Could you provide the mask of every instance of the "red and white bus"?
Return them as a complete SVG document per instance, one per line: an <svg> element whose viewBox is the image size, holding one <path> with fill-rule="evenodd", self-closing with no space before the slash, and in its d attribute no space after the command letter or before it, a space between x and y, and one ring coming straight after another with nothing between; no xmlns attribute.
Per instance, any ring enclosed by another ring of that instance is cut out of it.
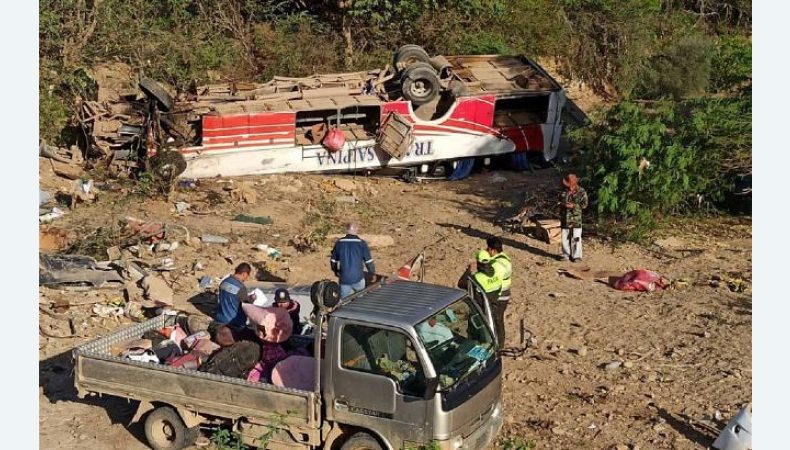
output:
<svg viewBox="0 0 790 450"><path fill-rule="evenodd" d="M540 154L547 161L555 158L562 128L561 113L566 100L564 91L554 79L535 62L523 56L490 55L430 57L418 46L404 46L396 53L393 68L372 71L321 75L304 78L277 77L265 84L209 86L174 102L172 115L187 114L194 136L190 144L176 147L186 160L186 169L180 177L197 178L283 173L372 171L389 167L415 167L426 173L438 164L457 166L459 161L489 160L495 156L513 154L516 161L530 153ZM149 156L157 151L149 148ZM327 145L330 133L333 141Z"/></svg>

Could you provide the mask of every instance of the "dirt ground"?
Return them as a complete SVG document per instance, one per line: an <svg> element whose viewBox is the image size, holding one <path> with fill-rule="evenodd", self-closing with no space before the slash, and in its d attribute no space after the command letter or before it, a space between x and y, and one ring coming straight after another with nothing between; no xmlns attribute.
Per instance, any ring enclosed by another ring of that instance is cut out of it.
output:
<svg viewBox="0 0 790 450"><path fill-rule="evenodd" d="M271 176L242 179L256 192L255 203L236 202L216 181L202 183L193 191L177 191L167 200L102 190L96 205L80 205L52 225L69 231L71 241L83 239L98 227L110 229L126 216L186 226L192 237L208 233L230 237L230 245L180 245L173 253L153 256L174 258L176 268L168 276L176 291L175 308L199 314L207 307L196 299L200 276L221 277L245 260L291 283L306 283L331 276L328 266L329 239L316 252L300 254L288 243L292 237L323 229L339 234L344 220L357 219L364 233L392 236L396 245L372 249L379 273L391 273L427 245L426 281L452 286L486 235L501 234L514 265L513 300L507 312L508 346L518 346L518 321L523 320L538 342L521 357L505 358L504 393L506 420L500 438L519 437L535 442L537 449L609 448L704 449L713 442L711 427L721 428L742 405L751 401L752 380L751 363L752 301L748 283L751 279L751 221L747 218L722 217L705 223L679 222L655 246L613 245L592 236L584 239L584 262L571 263L556 261L557 249L526 235L506 233L492 223L501 210L512 211L526 191L541 192L558 186L558 173L551 168L528 173L498 172L478 174L465 181L410 184L387 178L308 176ZM102 318L92 314L89 306L60 307L58 314L77 316L77 338L39 338L40 447L64 449L146 449L141 424L128 425L135 406L120 398L76 398L69 352L76 346L132 322L126 318ZM646 267L679 282L665 292L623 293L593 280L572 279L557 272L563 268L624 272ZM123 297L119 290L76 292L40 288L40 302L46 306L66 302L110 301ZM49 334L69 334L62 320L41 313L40 324ZM239 213L271 216L272 225L241 224L230 219ZM284 252L282 261L273 261L253 247L263 242ZM335 186L335 180L344 180L360 203L336 202L337 197L351 195ZM43 163L41 185L49 188L69 184L52 177ZM733 292L726 284L730 278L746 280L744 292ZM182 199L197 212L176 213L173 204ZM624 363L611 371L602 367L615 360ZM203 270L192 269L200 261Z"/></svg>

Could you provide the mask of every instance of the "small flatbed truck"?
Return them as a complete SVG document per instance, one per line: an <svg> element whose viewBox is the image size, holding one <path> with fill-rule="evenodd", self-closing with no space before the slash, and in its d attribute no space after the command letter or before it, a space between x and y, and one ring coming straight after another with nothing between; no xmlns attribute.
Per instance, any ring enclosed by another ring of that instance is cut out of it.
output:
<svg viewBox="0 0 790 450"><path fill-rule="evenodd" d="M502 364L488 320L467 292L437 285L399 280L384 280L328 307L321 298L322 287L316 290L316 325L312 336L291 336L289 346L305 346L314 358L315 384L313 390L299 390L147 362L138 362L111 355L110 347L187 318L162 315L116 332L74 349L75 385L81 397L91 394L111 395L140 401L134 421L144 418L144 430L150 446L155 449L179 449L191 445L198 436L200 427L228 426L250 446L273 449L330 449L357 450L438 448L443 449L484 449L493 442L502 425L501 380Z"/></svg>

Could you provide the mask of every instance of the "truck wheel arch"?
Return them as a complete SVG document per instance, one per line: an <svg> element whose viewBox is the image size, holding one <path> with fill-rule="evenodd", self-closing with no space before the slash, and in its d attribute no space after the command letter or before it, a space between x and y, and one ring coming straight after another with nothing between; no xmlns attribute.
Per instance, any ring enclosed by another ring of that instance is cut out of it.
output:
<svg viewBox="0 0 790 450"><path fill-rule="evenodd" d="M346 440L347 440L357 433L366 433L377 439L382 446L383 447L388 450L393 450L392 445L378 433L372 430L364 428L333 423L332 428L325 439L324 446L325 449L335 450L339 450Z"/></svg>
<svg viewBox="0 0 790 450"><path fill-rule="evenodd" d="M159 402L140 401L136 411L129 423L131 424L140 421L146 414L155 409L162 406L170 406L177 412L187 427L192 428L200 424L204 420L199 414L180 407Z"/></svg>

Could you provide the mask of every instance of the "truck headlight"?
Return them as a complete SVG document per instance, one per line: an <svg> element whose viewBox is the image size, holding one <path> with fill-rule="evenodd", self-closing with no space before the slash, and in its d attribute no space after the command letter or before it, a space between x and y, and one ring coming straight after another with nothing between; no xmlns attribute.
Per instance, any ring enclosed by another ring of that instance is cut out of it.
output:
<svg viewBox="0 0 790 450"><path fill-rule="evenodd" d="M495 406L491 416L492 418L496 418L502 415L502 406L501 402L498 402Z"/></svg>

